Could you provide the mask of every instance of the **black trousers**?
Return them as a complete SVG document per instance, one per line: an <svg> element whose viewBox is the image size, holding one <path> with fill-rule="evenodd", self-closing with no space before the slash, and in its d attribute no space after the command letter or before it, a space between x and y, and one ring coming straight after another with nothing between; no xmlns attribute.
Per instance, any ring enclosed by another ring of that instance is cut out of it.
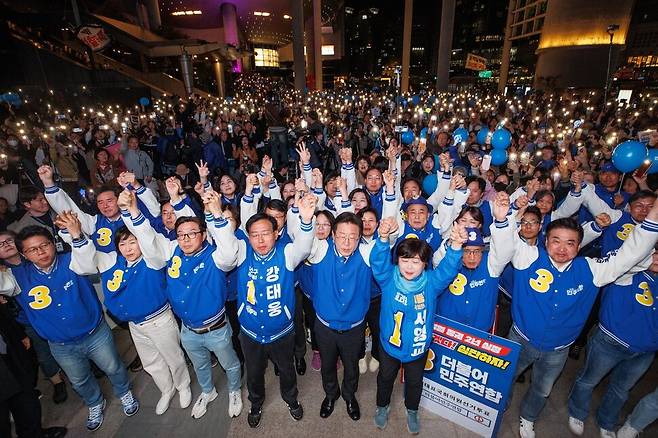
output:
<svg viewBox="0 0 658 438"><path fill-rule="evenodd" d="M302 301L304 316L304 323L306 327L310 333L312 351L319 351L319 349L315 332L315 323L316 315L312 300L306 296L307 295L302 294Z"/></svg>
<svg viewBox="0 0 658 438"><path fill-rule="evenodd" d="M225 310L228 317L229 322L232 329L232 344L235 351L241 364L245 363L245 358L242 349L239 337L240 333L240 326L237 313L237 300L228 301L228 299L225 303Z"/></svg>
<svg viewBox="0 0 658 438"><path fill-rule="evenodd" d="M294 357L299 360L304 358L306 353L306 336L304 320L303 294L298 286L295 290L296 303L295 304L295 312L294 331L295 335L294 352Z"/></svg>
<svg viewBox="0 0 658 438"><path fill-rule="evenodd" d="M14 419L15 429L18 438L39 438L42 436L41 427L41 406L36 391L32 388L21 384L21 390L17 393L5 400L0 401L0 437L12 437L11 431L10 412ZM0 354L0 361L5 360ZM7 382L0 382L0 385L7 384ZM10 369L9 361L6 361Z"/></svg>
<svg viewBox="0 0 658 438"><path fill-rule="evenodd" d="M379 352L380 348L379 339L380 327L379 322L381 307L381 294L371 300L369 308L366 317L366 322L370 331L372 349L371 347L371 354L374 359L379 360ZM362 350L360 358L365 358L365 353L366 343L364 338Z"/></svg>
<svg viewBox="0 0 658 438"><path fill-rule="evenodd" d="M244 348L247 379L248 396L253 408L260 409L265 399L265 381L264 376L268 358L272 360L279 369L280 390L283 400L289 405L296 404L298 395L297 382L297 377L294 367L293 359L294 339L294 332L290 332L283 337L269 344L262 344L255 341L243 333L240 333L240 342Z"/></svg>
<svg viewBox="0 0 658 438"><path fill-rule="evenodd" d="M379 370L377 377L377 391L376 402L378 407L384 407L389 405L395 381L397 377L400 366L404 369L404 381L405 407L410 410L418 410L422 390L424 370L428 353L426 352L418 358L411 362L403 363L389 355L384 349L380 349Z"/></svg>
<svg viewBox="0 0 658 438"><path fill-rule="evenodd" d="M342 391L342 396L345 401L352 401L358 388L359 373L358 368L358 361L363 346L365 322L351 329L341 332L333 330L326 326L316 318L315 325L315 331L321 357L321 371L323 387L327 398L337 399ZM339 390L336 365L339 356L343 364L344 373L342 386Z"/></svg>
<svg viewBox="0 0 658 438"><path fill-rule="evenodd" d="M497 336L506 337L513 323L512 319L511 310L511 299L502 292L500 290L498 293L497 305L498 303L498 319L495 333Z"/></svg>

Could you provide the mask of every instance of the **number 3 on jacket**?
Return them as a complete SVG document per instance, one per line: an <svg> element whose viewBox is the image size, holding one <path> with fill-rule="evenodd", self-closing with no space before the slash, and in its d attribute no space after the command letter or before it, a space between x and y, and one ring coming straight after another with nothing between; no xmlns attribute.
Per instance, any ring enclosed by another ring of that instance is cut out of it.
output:
<svg viewBox="0 0 658 438"><path fill-rule="evenodd" d="M34 301L29 303L30 307L36 310L40 310L46 308L52 303L52 299L50 295L50 289L46 286L41 285L33 288L28 292L28 296L34 297Z"/></svg>
<svg viewBox="0 0 658 438"><path fill-rule="evenodd" d="M547 292L551 285L554 279L552 273L544 268L536 270L537 278L531 278L529 281L530 287L534 290L538 292L543 293Z"/></svg>
<svg viewBox="0 0 658 438"><path fill-rule="evenodd" d="M647 282L642 282L638 285L642 293L637 293L635 296L636 300L642 305L648 307L653 305L654 299L652 295L652 291L651 291Z"/></svg>
<svg viewBox="0 0 658 438"><path fill-rule="evenodd" d="M123 271L119 269L118 269L114 271L112 279L107 281L106 285L108 290L112 292L115 292L120 286L122 282L123 276Z"/></svg>
<svg viewBox="0 0 658 438"><path fill-rule="evenodd" d="M96 239L97 243L101 246L108 246L112 241L111 236L112 238L112 230L108 228L104 227L97 230L98 238Z"/></svg>
<svg viewBox="0 0 658 438"><path fill-rule="evenodd" d="M171 260L171 266L167 269L168 275L172 278L179 278L180 274L180 269L182 262L180 257L178 256L174 256Z"/></svg>

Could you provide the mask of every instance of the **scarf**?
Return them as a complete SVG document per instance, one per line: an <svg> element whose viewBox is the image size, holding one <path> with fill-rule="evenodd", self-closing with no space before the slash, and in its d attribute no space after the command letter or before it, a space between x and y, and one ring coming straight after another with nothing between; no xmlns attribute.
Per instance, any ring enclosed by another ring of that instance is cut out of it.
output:
<svg viewBox="0 0 658 438"><path fill-rule="evenodd" d="M418 293L424 291L427 285L427 272L424 270L419 276L412 280L407 280L403 278L401 274L398 266L395 266L394 271L394 280L397 290L401 292L406 295Z"/></svg>

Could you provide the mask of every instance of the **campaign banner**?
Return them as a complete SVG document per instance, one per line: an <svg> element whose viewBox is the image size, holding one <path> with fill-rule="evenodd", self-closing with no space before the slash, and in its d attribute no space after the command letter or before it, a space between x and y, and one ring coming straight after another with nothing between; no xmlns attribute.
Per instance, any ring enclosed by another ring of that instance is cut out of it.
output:
<svg viewBox="0 0 658 438"><path fill-rule="evenodd" d="M465 68L470 70L481 71L486 70L486 66L487 60L485 58L468 52L465 64Z"/></svg>
<svg viewBox="0 0 658 438"><path fill-rule="evenodd" d="M77 30L76 35L79 40L92 49L93 52L100 52L110 44L110 38L100 25L90 24L82 26Z"/></svg>
<svg viewBox="0 0 658 438"><path fill-rule="evenodd" d="M421 401L421 406L483 437L492 437L496 436L513 383L516 366L520 351L520 345L509 340L496 336L437 315L434 322L433 337L426 364Z"/></svg>

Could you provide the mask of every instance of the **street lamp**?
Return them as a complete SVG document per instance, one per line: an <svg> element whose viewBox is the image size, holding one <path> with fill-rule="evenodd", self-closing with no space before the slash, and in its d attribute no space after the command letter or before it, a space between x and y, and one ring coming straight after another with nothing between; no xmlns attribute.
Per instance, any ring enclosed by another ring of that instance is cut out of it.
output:
<svg viewBox="0 0 658 438"><path fill-rule="evenodd" d="M609 24L606 30L610 37L609 46L608 61L607 68L606 81L604 93L604 103L607 103L607 97L609 89L609 84L612 54L613 43L613 39L615 31L621 27L617 24Z"/></svg>

